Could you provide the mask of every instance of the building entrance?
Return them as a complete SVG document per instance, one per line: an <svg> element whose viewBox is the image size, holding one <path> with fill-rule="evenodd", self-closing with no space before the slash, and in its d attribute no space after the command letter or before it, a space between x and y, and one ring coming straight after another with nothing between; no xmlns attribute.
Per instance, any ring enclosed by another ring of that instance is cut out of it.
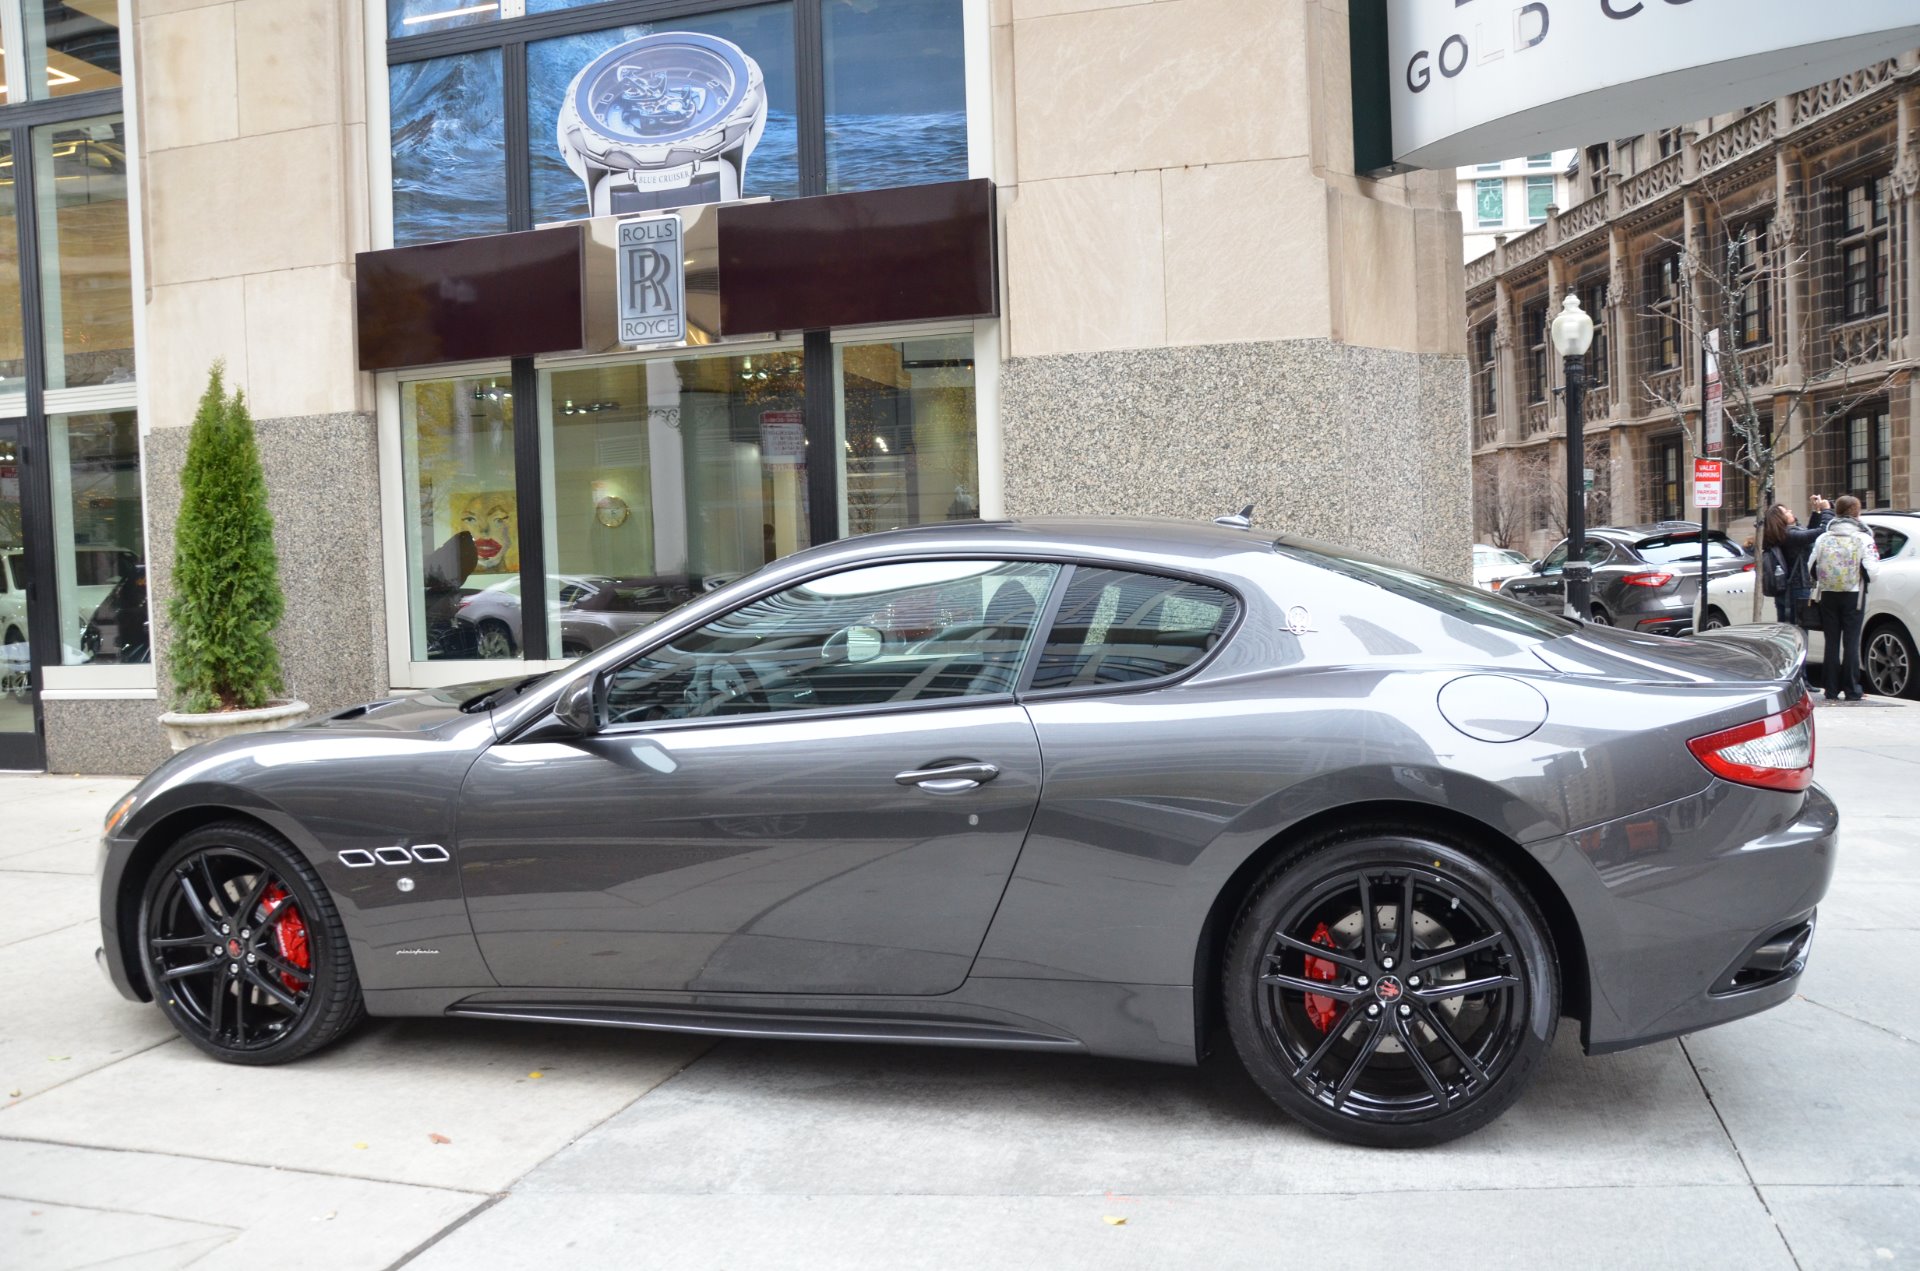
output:
<svg viewBox="0 0 1920 1271"><path fill-rule="evenodd" d="M23 474L22 420L0 420L0 770L37 770L44 766L29 636L29 607L33 594L22 498Z"/></svg>

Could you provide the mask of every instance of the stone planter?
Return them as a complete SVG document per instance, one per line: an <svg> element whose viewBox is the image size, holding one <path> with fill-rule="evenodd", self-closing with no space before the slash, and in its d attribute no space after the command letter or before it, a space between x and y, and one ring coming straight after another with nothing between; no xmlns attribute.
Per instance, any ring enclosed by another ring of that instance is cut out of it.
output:
<svg viewBox="0 0 1920 1271"><path fill-rule="evenodd" d="M265 707L249 710L206 713L169 712L158 717L167 733L172 750L177 753L196 743L242 734L286 728L302 721L311 708L303 700L273 702Z"/></svg>

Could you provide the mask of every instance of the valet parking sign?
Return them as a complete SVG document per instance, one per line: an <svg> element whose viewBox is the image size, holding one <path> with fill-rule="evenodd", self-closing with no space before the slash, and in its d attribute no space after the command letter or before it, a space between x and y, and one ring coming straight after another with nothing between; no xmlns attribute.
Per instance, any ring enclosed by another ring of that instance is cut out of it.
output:
<svg viewBox="0 0 1920 1271"><path fill-rule="evenodd" d="M1694 462L1694 499L1696 507L1703 509L1717 508L1723 505L1723 461L1717 459L1697 458Z"/></svg>
<svg viewBox="0 0 1920 1271"><path fill-rule="evenodd" d="M619 343L635 346L676 345L686 341L685 281L682 222L676 214L623 221L618 226L617 275Z"/></svg>

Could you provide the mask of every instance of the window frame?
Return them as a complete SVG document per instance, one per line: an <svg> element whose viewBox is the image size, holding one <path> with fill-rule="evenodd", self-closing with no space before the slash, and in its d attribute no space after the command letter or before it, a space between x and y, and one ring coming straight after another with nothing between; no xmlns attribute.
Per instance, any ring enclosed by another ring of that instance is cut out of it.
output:
<svg viewBox="0 0 1920 1271"><path fill-rule="evenodd" d="M1768 214L1748 218L1730 229L1725 247L1726 275L1743 285L1745 289L1730 315L1734 349L1744 350L1763 347L1771 343L1773 273L1770 258L1772 219Z"/></svg>
<svg viewBox="0 0 1920 1271"><path fill-rule="evenodd" d="M1890 253L1894 216L1886 187L1890 174L1881 172L1840 182L1834 215L1834 250L1838 266L1838 310L1840 321L1848 323L1885 316L1891 312L1891 283L1894 271ZM1854 300L1854 284L1850 276L1851 256L1860 252L1865 272L1866 304L1856 307ZM1859 228L1849 226L1848 216L1854 191L1863 191L1868 214Z"/></svg>
<svg viewBox="0 0 1920 1271"><path fill-rule="evenodd" d="M1497 415L1498 403L1498 365L1497 320L1490 317L1472 330L1474 361L1473 371L1475 411L1478 417L1487 418Z"/></svg>
<svg viewBox="0 0 1920 1271"><path fill-rule="evenodd" d="M1506 224L1506 181L1504 177L1492 177L1488 178L1477 178L1474 183L1475 219L1476 227L1482 229L1498 228ZM1481 202L1483 195L1490 192L1498 193L1500 200L1500 214L1492 219L1488 219L1483 211Z"/></svg>
<svg viewBox="0 0 1920 1271"><path fill-rule="evenodd" d="M1603 270L1576 283L1575 292L1594 327L1593 340L1584 359L1587 387L1602 387L1608 384L1610 376L1610 337L1608 315L1611 299L1611 284L1609 274Z"/></svg>
<svg viewBox="0 0 1920 1271"><path fill-rule="evenodd" d="M1552 174L1529 174L1525 179L1526 203L1526 212L1528 224L1534 226L1544 224L1548 218L1548 208L1557 205L1557 180ZM1533 213L1534 193L1544 189L1548 197L1537 216Z"/></svg>
<svg viewBox="0 0 1920 1271"><path fill-rule="evenodd" d="M1522 307L1522 328L1527 340L1527 404L1532 405L1546 401L1551 387L1548 355L1549 341L1548 302L1544 299Z"/></svg>
<svg viewBox="0 0 1920 1271"><path fill-rule="evenodd" d="M1221 579L1179 569L1142 569L1137 563L1078 558L1062 571L1036 626L1041 635L1030 646L1016 689L1016 701L1048 701L1064 698L1153 690L1178 683L1202 671L1230 644L1247 618L1248 604L1239 590ZM1211 648L1205 650L1193 663L1161 676L1119 683L1032 689L1031 682L1039 662L1038 651L1044 647L1070 585L1081 568L1135 574L1190 583L1225 593L1234 602L1234 616Z"/></svg>
<svg viewBox="0 0 1920 1271"><path fill-rule="evenodd" d="M1651 343L1655 370L1668 371L1682 367L1682 338L1680 310L1684 293L1681 277L1683 254L1677 249L1661 251L1649 257L1647 264L1648 311L1657 326L1656 339Z"/></svg>
<svg viewBox="0 0 1920 1271"><path fill-rule="evenodd" d="M1877 483L1884 474L1891 485L1892 437L1892 414L1890 401L1882 398L1856 405L1843 419L1844 429L1840 438L1844 476L1848 492L1860 499L1864 510L1891 507L1891 492L1879 484L1856 484L1857 470L1863 469L1866 476ZM1855 458L1855 432L1857 426L1864 431L1861 457ZM1869 505L1867 494L1874 492L1877 501Z"/></svg>

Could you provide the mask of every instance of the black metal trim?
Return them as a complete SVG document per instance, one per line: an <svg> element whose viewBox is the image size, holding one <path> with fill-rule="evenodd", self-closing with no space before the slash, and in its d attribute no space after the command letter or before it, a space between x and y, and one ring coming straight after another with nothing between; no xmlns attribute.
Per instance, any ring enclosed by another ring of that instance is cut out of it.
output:
<svg viewBox="0 0 1920 1271"><path fill-rule="evenodd" d="M101 115L124 113L122 89L111 88L16 104L0 106L0 129L28 128L50 123L69 122Z"/></svg>
<svg viewBox="0 0 1920 1271"><path fill-rule="evenodd" d="M794 0L793 15L796 85L796 116L799 193L803 197L827 193L826 118L824 44L822 0Z"/></svg>
<svg viewBox="0 0 1920 1271"><path fill-rule="evenodd" d="M839 469L832 339L828 331L810 331L803 336L803 416L808 455L807 474L810 540L814 546L840 538L838 474Z"/></svg>
<svg viewBox="0 0 1920 1271"><path fill-rule="evenodd" d="M520 548L521 652L527 661L545 661L549 656L544 519L545 490L541 468L541 434L544 424L542 405L538 397L538 375L533 358L517 358L511 362L511 390L513 394L514 446L516 489L516 522Z"/></svg>
<svg viewBox="0 0 1920 1271"><path fill-rule="evenodd" d="M10 130L14 177L14 198L18 237L20 303L23 320L26 409L18 448L23 532L29 581L26 591L30 677L34 729L32 743L44 767L44 668L61 662L51 475L45 457L50 451L44 401L46 366L38 240L37 174L30 126L21 123Z"/></svg>
<svg viewBox="0 0 1920 1271"><path fill-rule="evenodd" d="M744 8L761 7L776 0L658 0L621 0L589 7L501 20L437 32L388 38L387 59L390 65L494 48L510 41L536 41L565 35L590 33L628 24L668 20Z"/></svg>
<svg viewBox="0 0 1920 1271"><path fill-rule="evenodd" d="M531 185L531 145L529 115L527 48L524 41L515 41L502 48L502 74L504 119L505 173L509 232L528 230L534 226Z"/></svg>

